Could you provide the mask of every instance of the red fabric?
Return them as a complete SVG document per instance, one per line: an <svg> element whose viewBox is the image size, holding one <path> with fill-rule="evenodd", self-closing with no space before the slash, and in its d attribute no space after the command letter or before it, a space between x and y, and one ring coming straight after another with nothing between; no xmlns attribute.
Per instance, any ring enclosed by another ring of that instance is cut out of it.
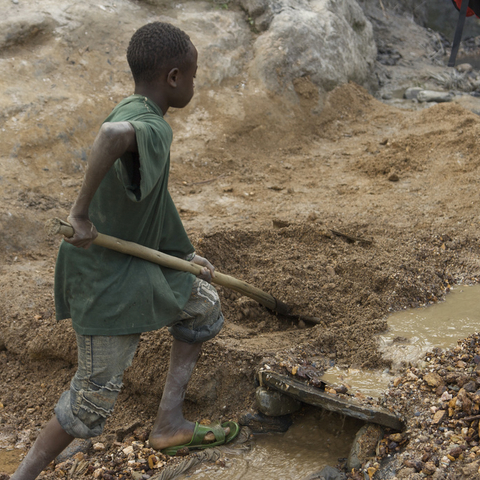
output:
<svg viewBox="0 0 480 480"><path fill-rule="evenodd" d="M474 11L469 7L468 6L466 15L467 17L475 15ZM453 0L455 3L458 9L460 10L462 2L462 0ZM470 1L468 0L463 0L466 1Z"/></svg>

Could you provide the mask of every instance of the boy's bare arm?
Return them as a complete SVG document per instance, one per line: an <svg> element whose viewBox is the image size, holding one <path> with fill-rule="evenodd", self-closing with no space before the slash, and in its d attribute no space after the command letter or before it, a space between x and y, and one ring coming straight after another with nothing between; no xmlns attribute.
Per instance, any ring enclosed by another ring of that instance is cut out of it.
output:
<svg viewBox="0 0 480 480"><path fill-rule="evenodd" d="M97 232L94 225L90 222L88 212L91 201L102 180L117 159L127 152L138 152L134 127L128 122L104 123L93 144L87 163L86 171L80 191L71 209L68 220L73 226L75 233L73 237L65 238L66 242L81 248L88 248L97 236Z"/></svg>

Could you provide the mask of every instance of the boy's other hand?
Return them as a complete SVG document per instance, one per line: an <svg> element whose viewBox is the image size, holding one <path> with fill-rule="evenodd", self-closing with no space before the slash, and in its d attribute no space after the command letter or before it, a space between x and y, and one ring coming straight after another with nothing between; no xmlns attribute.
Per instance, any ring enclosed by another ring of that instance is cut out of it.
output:
<svg viewBox="0 0 480 480"><path fill-rule="evenodd" d="M213 277L215 277L215 268L206 258L196 255L191 262L199 265L203 267L201 273L198 277L210 283L211 283Z"/></svg>
<svg viewBox="0 0 480 480"><path fill-rule="evenodd" d="M74 230L74 236L68 238L64 237L65 241L77 247L87 249L93 242L98 235L98 233L95 227L88 217L84 217L68 216L67 219L72 226Z"/></svg>

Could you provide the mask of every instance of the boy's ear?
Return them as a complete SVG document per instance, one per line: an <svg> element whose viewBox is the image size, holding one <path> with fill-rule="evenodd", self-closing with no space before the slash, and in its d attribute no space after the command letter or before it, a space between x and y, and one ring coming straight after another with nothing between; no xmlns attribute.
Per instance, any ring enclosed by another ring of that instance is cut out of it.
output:
<svg viewBox="0 0 480 480"><path fill-rule="evenodd" d="M167 76L167 82L170 86L175 87L177 86L177 82L179 73L179 69L177 68L172 68L174 69L170 70Z"/></svg>

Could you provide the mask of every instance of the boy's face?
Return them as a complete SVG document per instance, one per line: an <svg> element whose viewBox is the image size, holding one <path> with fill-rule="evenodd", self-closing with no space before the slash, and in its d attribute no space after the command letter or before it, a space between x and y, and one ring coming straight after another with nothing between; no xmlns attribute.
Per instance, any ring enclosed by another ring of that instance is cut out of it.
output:
<svg viewBox="0 0 480 480"><path fill-rule="evenodd" d="M175 77L175 82L176 86L170 98L170 106L176 108L183 108L189 103L193 96L194 92L194 81L197 69L197 58L198 56L196 48L191 44L190 50L181 68L178 68L178 72Z"/></svg>

